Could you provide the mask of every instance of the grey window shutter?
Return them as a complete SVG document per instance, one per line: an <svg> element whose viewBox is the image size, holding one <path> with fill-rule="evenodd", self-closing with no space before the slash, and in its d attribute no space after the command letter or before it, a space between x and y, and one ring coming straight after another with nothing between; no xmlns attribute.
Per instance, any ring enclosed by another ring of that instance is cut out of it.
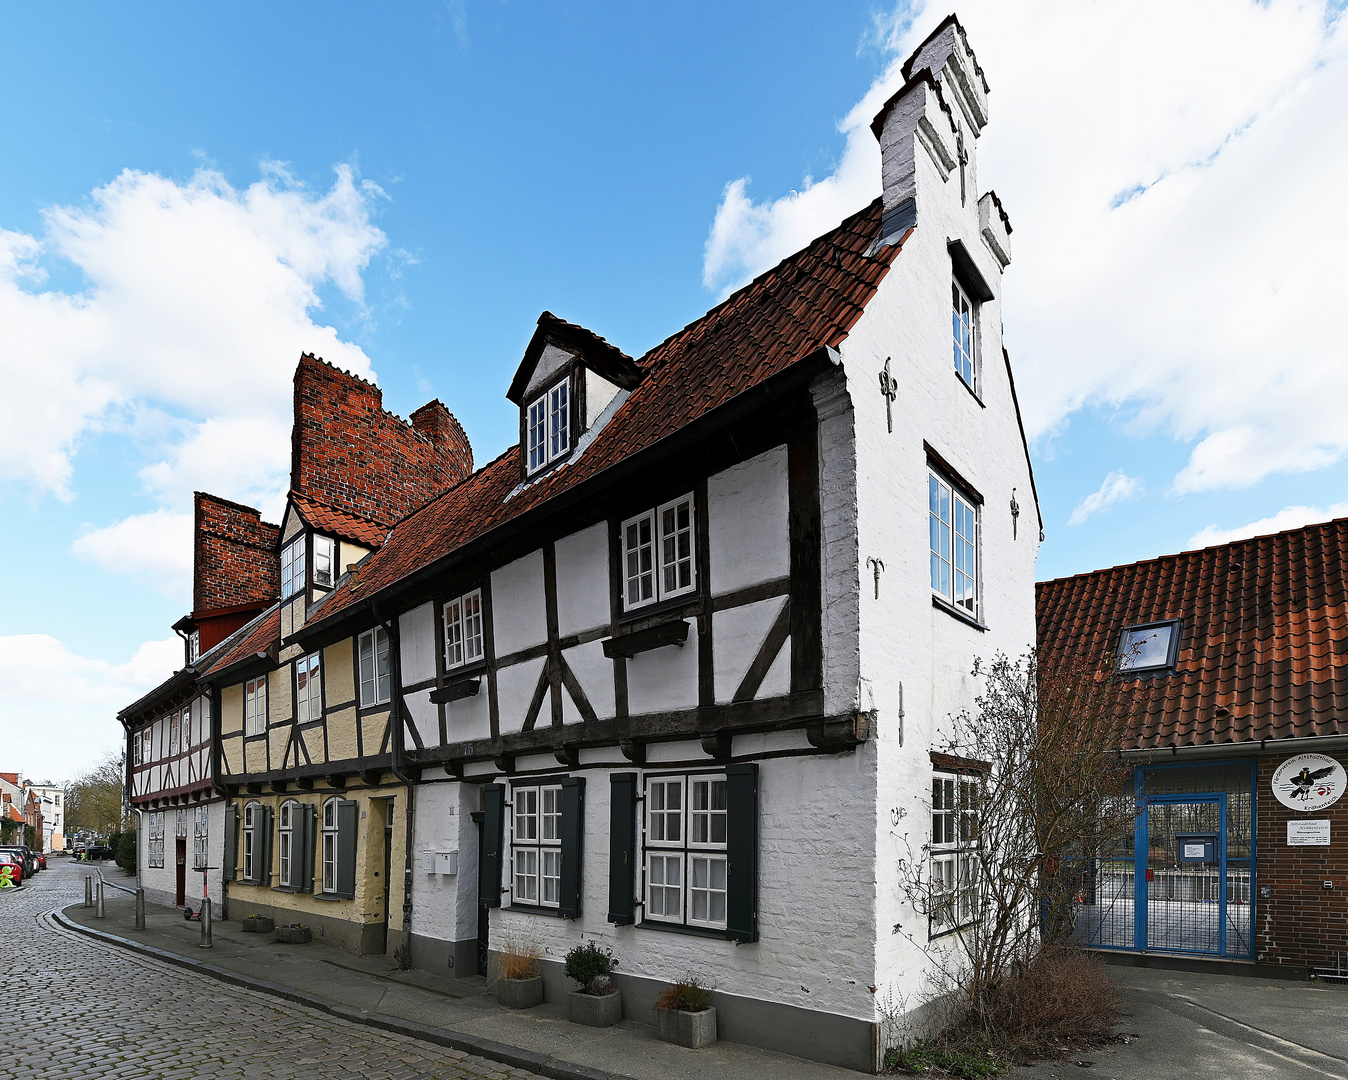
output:
<svg viewBox="0 0 1348 1080"><path fill-rule="evenodd" d="M637 773L616 773L610 775L609 898L608 921L620 925L631 925L635 919L635 873L637 857L636 837Z"/></svg>
<svg viewBox="0 0 1348 1080"><path fill-rule="evenodd" d="M727 765L727 857L728 869L726 938L742 942L752 942L758 940L757 905L758 767L756 763Z"/></svg>
<svg viewBox="0 0 1348 1080"><path fill-rule="evenodd" d="M482 907L500 907L504 835L504 817L505 787L499 784L489 784L483 788L483 811L482 848L480 857L479 898Z"/></svg>
<svg viewBox="0 0 1348 1080"><path fill-rule="evenodd" d="M222 880L227 881L234 880L237 857L238 810L235 805L231 804L226 807L225 815L224 840L224 855L222 871Z"/></svg>
<svg viewBox="0 0 1348 1080"><path fill-rule="evenodd" d="M312 892L314 888L316 844L316 807L306 805L299 808L298 820L300 824L300 834L297 847L299 860L298 888L305 892Z"/></svg>
<svg viewBox="0 0 1348 1080"><path fill-rule="evenodd" d="M269 806L262 806L260 810L261 819L255 843L259 858L256 869L256 883L260 885L269 885L271 881L271 866L273 850L273 809Z"/></svg>
<svg viewBox="0 0 1348 1080"><path fill-rule="evenodd" d="M351 800L343 800L337 804L337 844L336 891L337 895L346 898L353 898L355 890L358 813L358 802Z"/></svg>
<svg viewBox="0 0 1348 1080"><path fill-rule="evenodd" d="M560 876L559 915L568 918L578 918L581 913L583 850L584 792L584 778L566 778L561 783L560 855L561 859Z"/></svg>

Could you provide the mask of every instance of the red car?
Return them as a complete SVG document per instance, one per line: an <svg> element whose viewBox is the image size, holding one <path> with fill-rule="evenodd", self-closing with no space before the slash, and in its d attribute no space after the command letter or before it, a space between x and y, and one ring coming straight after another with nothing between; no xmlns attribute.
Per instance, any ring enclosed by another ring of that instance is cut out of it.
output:
<svg viewBox="0 0 1348 1080"><path fill-rule="evenodd" d="M47 857L45 853L38 853L37 857L38 861L38 867L41 871L47 869Z"/></svg>
<svg viewBox="0 0 1348 1080"><path fill-rule="evenodd" d="M23 880L23 862L20 856L0 851L0 867L8 866L11 872L10 876L12 881L17 885L21 885Z"/></svg>

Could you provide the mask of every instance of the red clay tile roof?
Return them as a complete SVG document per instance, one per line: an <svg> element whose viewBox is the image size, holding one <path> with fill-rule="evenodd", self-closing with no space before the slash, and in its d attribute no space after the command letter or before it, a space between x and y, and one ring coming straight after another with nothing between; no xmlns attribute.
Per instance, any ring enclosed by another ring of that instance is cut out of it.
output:
<svg viewBox="0 0 1348 1080"><path fill-rule="evenodd" d="M1275 739L1348 734L1348 518L1331 522L1037 584L1038 650L1046 660L1074 655L1097 659L1117 650L1124 627L1177 618L1183 621L1175 673L1133 679L1134 702L1139 706L1129 739L1130 748L1213 745Z"/></svg>
<svg viewBox="0 0 1348 1080"><path fill-rule="evenodd" d="M200 674L202 678L207 678L240 662L254 657L259 653L266 652L280 643L279 605L271 608L241 630L238 639Z"/></svg>
<svg viewBox="0 0 1348 1080"><path fill-rule="evenodd" d="M288 498L306 525L319 531L357 542L373 548L382 545L388 532L387 528L376 523L322 504L291 491Z"/></svg>
<svg viewBox="0 0 1348 1080"><path fill-rule="evenodd" d="M885 247L869 257L865 254L878 234L882 205L879 199L757 278L637 360L645 376L581 456L543 475L507 500L523 479L519 445L513 447L461 483L396 525L384 545L361 566L355 580L340 584L309 617L307 631L456 549L680 430L690 423L785 370L825 345L835 348L843 342L886 275L903 242Z"/></svg>

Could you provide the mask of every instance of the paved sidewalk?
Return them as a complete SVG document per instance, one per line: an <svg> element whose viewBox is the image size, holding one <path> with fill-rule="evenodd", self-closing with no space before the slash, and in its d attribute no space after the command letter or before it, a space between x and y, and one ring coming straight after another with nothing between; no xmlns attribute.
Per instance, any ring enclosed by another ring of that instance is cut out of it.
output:
<svg viewBox="0 0 1348 1080"><path fill-rule="evenodd" d="M638 1080L693 1080L715 1074L742 1080L856 1080L858 1073L734 1043L720 1042L700 1050L688 1050L656 1040L653 1025L628 1020L608 1029L593 1029L569 1022L565 1002L519 1011L502 1008L480 978L449 979L418 970L402 971L391 968L384 956L358 957L317 942L300 945L275 944L271 935L244 934L238 921L213 923L213 949L200 949L200 924L186 922L178 909L146 904L147 930L135 931L133 896L106 888L103 920L81 904L70 905L58 917L75 929L105 935L169 961L196 967L215 977L270 992L341 1017L422 1038L548 1076L570 1078L613 1076ZM105 880L125 885L133 881L114 867L104 867Z"/></svg>

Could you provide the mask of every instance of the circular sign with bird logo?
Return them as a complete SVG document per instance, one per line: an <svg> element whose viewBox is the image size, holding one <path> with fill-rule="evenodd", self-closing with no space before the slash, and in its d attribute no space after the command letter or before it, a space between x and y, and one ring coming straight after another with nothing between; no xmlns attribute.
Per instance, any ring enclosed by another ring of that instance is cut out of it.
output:
<svg viewBox="0 0 1348 1080"><path fill-rule="evenodd" d="M1272 790L1278 800L1285 806L1300 811L1319 811L1333 804L1340 798L1348 784L1348 777L1343 766L1335 759L1321 754L1307 753L1290 758L1277 767L1272 778Z"/></svg>

